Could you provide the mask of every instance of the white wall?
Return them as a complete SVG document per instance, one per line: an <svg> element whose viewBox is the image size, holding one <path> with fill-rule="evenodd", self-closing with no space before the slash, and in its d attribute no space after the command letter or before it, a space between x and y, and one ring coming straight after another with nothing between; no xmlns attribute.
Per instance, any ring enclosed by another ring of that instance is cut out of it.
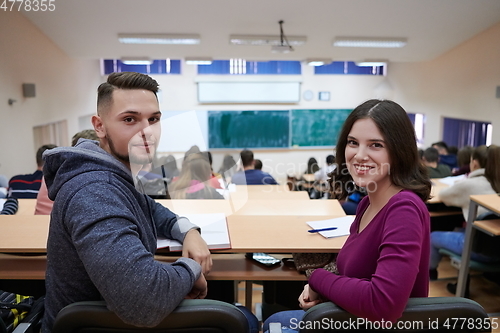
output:
<svg viewBox="0 0 500 333"><path fill-rule="evenodd" d="M425 63L399 63L389 64L387 77L347 75L313 75L313 67L303 66L302 91L312 90L316 97L311 101L301 101L297 104L213 105L199 105L197 101L196 78L196 66L183 66L181 75L155 75L161 86L161 109L167 117L179 111L200 110L258 110L302 108L353 108L369 98L391 98L401 104L408 112L423 113L427 116L425 132L425 146L441 139L442 116L489 121L493 123L493 143L500 144L500 99L495 98L495 89L500 83L500 42L500 23L491 28L436 59ZM72 135L80 129L79 119L95 112L96 88L104 79L100 74L99 62L95 60L78 60L69 58L50 40L20 14L0 11L0 31L7 32L0 34L0 116L0 173L9 177L15 174L33 172L35 166L32 127L38 125L64 119L68 119L68 133ZM302 173L309 157L314 157L322 164L331 150L291 150L255 150L255 157L263 160L267 170L280 180L284 180L287 174ZM37 97L23 99L21 89L22 83L36 83ZM214 151L214 170L219 168L225 151ZM318 91L330 91L331 97L329 102L317 101ZM9 97L19 101L10 107L6 104ZM184 152L174 152L177 157L181 158ZM188 132L184 139L187 145L190 136ZM236 158L238 152L232 151Z"/></svg>
<svg viewBox="0 0 500 333"><path fill-rule="evenodd" d="M95 109L95 93L97 85L101 78L99 72L99 62L95 60L79 60L71 59L22 15L14 11L8 12L0 11L0 84L0 173L8 177L22 173L33 173L36 167L33 126L68 119L68 132L71 136L77 132L78 116ZM22 83L34 83L36 87L36 98L22 98ZM11 107L7 103L8 98L18 100Z"/></svg>

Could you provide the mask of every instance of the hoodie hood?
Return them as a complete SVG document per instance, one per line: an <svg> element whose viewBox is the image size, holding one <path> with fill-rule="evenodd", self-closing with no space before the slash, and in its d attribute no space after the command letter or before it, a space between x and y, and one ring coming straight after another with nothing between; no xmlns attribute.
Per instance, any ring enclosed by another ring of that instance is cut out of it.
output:
<svg viewBox="0 0 500 333"><path fill-rule="evenodd" d="M126 166L100 147L98 141L80 139L78 143L73 147L60 147L44 151L43 155L44 165L43 169L44 177L48 189L49 199L54 200L63 185L78 175L95 171L102 172L109 172L129 183L133 187L134 185L130 170Z"/></svg>

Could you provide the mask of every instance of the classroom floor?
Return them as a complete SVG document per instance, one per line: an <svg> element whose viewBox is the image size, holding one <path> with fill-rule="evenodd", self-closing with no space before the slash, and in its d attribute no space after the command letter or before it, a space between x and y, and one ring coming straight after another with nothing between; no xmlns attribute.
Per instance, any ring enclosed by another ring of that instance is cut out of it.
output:
<svg viewBox="0 0 500 333"><path fill-rule="evenodd" d="M500 285L497 284L485 278L479 273L471 272L470 293L470 298L482 305L491 318L498 318L496 323L500 323ZM450 282L455 282L459 271L451 266L448 258L443 258L438 270L439 280L430 282L429 297L449 297L453 295L447 291L446 284ZM252 308L252 312L259 317L260 309L260 305L262 301L262 286L257 284L253 284ZM241 282L238 286L238 302L243 304L245 303L244 282ZM500 327L493 330L494 333L500 333Z"/></svg>

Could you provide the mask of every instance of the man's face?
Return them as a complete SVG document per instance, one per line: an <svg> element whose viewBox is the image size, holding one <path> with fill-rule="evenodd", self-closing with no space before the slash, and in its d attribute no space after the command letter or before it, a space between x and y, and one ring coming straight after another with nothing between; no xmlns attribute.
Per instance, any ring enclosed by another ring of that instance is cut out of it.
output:
<svg viewBox="0 0 500 333"><path fill-rule="evenodd" d="M117 89L113 91L112 102L107 111L100 116L94 116L93 123L100 140L102 148L122 162L130 168L130 163L139 164L146 164L151 162L155 153L160 138L161 132L160 121L161 115L158 102L154 93L150 91L141 89Z"/></svg>

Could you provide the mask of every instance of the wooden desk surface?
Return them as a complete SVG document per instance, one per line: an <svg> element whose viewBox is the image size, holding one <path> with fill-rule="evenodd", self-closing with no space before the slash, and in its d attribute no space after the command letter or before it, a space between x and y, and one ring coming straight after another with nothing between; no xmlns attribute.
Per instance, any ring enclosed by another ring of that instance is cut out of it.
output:
<svg viewBox="0 0 500 333"><path fill-rule="evenodd" d="M232 249L217 251L218 252L233 252L237 253L256 252L286 253L301 252L338 252L344 244L346 237L327 239L318 234L311 234L307 232L309 228L305 222L342 216L343 215L325 216L283 216L279 215L271 216L264 215L260 216L230 215L227 220ZM9 253L45 253L48 234L50 215L19 216L0 216L0 252Z"/></svg>
<svg viewBox="0 0 500 333"><path fill-rule="evenodd" d="M36 203L36 199L18 199L19 206L16 215L34 215Z"/></svg>
<svg viewBox="0 0 500 333"><path fill-rule="evenodd" d="M295 268L287 266L283 264L269 268L258 264L244 257L244 254L215 254L212 256L213 262L213 266L211 271L207 278L209 280L237 280L241 281L276 280L306 280L305 275L298 273ZM45 255L28 256L21 255L5 254L0 253L0 279L41 280L45 280L46 265L47 263ZM178 257L156 255L154 259L164 262L174 262Z"/></svg>
<svg viewBox="0 0 500 333"><path fill-rule="evenodd" d="M294 191L290 191L287 184L283 184L279 185L235 185L236 192L272 192L277 193L288 192L292 192Z"/></svg>
<svg viewBox="0 0 500 333"><path fill-rule="evenodd" d="M285 200L275 200L250 199L248 200L156 200L177 214L184 214L223 213L227 216L234 215L248 215L252 216L259 215L279 215L283 216L294 215L325 216L343 216L345 214L338 200L303 200L299 199Z"/></svg>
<svg viewBox="0 0 500 333"><path fill-rule="evenodd" d="M472 195L470 196L471 200L475 201L475 202L489 210L490 210L498 214L500 214L500 196L496 194L489 194L485 195Z"/></svg>
<svg viewBox="0 0 500 333"><path fill-rule="evenodd" d="M246 192L244 191L228 192L229 199L234 200L259 199L271 200L275 201L280 200L292 200L296 199L305 200L310 200L309 196L307 191L261 191L258 190L254 191L250 191Z"/></svg>
<svg viewBox="0 0 500 333"><path fill-rule="evenodd" d="M323 220L340 216L257 216L231 215L227 219L232 248L224 252L257 252L280 253L315 252L339 252L348 236L327 239L319 234L313 234L306 232L311 228L305 223L308 221Z"/></svg>
<svg viewBox="0 0 500 333"><path fill-rule="evenodd" d="M42 253L46 252L46 248L50 215L2 215L0 218L0 252L19 252Z"/></svg>

